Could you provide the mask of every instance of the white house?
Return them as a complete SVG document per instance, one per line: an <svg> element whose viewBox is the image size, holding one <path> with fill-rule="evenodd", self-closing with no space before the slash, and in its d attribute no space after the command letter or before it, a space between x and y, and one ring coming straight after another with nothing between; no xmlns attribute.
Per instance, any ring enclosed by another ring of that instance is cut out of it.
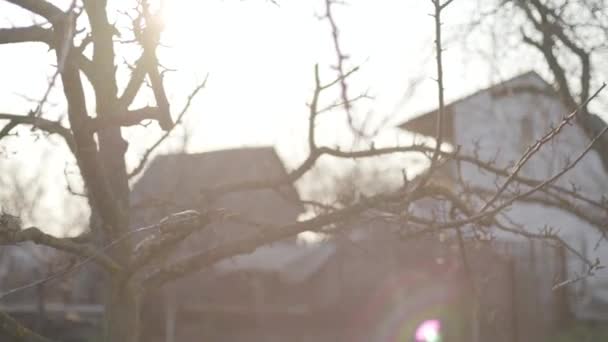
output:
<svg viewBox="0 0 608 342"><path fill-rule="evenodd" d="M552 128L557 126L568 112L551 86L534 72L528 72L497 85L480 91L447 105L444 114L444 141L455 147L460 146L461 154L474 155L485 161L494 160L497 167L506 168L519 160L528 147ZM552 205L533 203L522 203L511 206L506 214L508 218L530 232L537 232L546 226L556 229L564 240L591 260L598 258L602 264L608 264L608 243L602 236L598 227L590 222L607 222L603 228L608 228L608 216L606 210L573 198L573 211L578 213L567 212ZM605 124L596 117L583 117L564 127L561 133L540 149L522 169L520 175L542 181L556 174L583 152L591 139L582 127L587 119L586 126ZM571 170L558 179L554 184L570 190L574 189L579 194L603 204L608 196L608 177L598 148L591 151ZM603 320L608 319L608 271L600 270L594 275L570 285L570 303L575 317L582 319ZM483 171L473 164L461 163L460 173L464 181L470 185L494 190L506 180ZM437 111L432 111L402 124L400 128L425 136L434 136ZM566 257L568 278L575 278L585 272L581 259L570 253ZM519 236L498 231L496 235L505 241L522 240ZM458 177L456 162L449 166L450 177ZM536 260L538 270L543 268L543 260ZM518 186L522 192L530 188L524 186ZM518 190L515 184L508 191ZM594 127L597 132L602 127ZM505 220L504 216L497 219Z"/></svg>

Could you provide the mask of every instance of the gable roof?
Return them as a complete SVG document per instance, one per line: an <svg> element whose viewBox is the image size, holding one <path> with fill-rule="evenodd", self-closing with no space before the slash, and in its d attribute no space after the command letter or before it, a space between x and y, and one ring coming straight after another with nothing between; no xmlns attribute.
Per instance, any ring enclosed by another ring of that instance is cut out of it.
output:
<svg viewBox="0 0 608 342"><path fill-rule="evenodd" d="M226 208L231 213L242 215L244 220L233 221L229 220L212 224L202 231L196 232L183 241L169 259L174 260L227 243L247 238L268 227L247 223L247 220L274 225L282 225L295 222L304 209L293 186L282 186L277 189L261 189L227 194L210 202L205 199L205 190L218 186L243 182L280 179L288 175L279 157L271 146L222 150L195 154L182 154L162 155L153 160L141 179L134 185L131 197L133 203L142 203L133 216L133 227L140 227L154 223L170 213L188 209L202 210L216 208ZM193 296L203 285L212 283L216 276L228 273L267 272L276 274L283 280L296 283L305 279L320 269L333 253L335 248L331 243L321 243L314 246L304 246L297 243L297 236L259 247L253 252L220 261L208 270L203 270L171 285L181 301L192 303L203 299L200 295ZM146 202L151 203L151 207L146 207Z"/></svg>
<svg viewBox="0 0 608 342"><path fill-rule="evenodd" d="M200 204L205 191L219 186L244 182L270 180L283 178L288 175L273 147L253 147L221 150L192 154L170 154L157 156L152 162L144 174L133 187L131 194L131 202L136 209L152 205L162 206L187 202L189 205ZM289 199L296 203L299 198L295 189L291 186L284 186L279 189Z"/></svg>
<svg viewBox="0 0 608 342"><path fill-rule="evenodd" d="M155 158L139 181L135 184L131 193L131 202L135 206L131 224L134 228L154 224L169 214L189 209L202 210L217 208L224 208L247 219L274 225L293 223L303 211L296 190L291 186L282 186L277 189L263 189L227 194L211 201L205 195L205 190L218 186L249 181L262 181L284 178L287 174L280 159L272 147L255 147L223 150L193 154L178 154L162 155ZM223 222L213 233L203 232L195 234L182 244L187 248L182 248L178 254L189 254L194 250L200 250L216 243L245 237L249 234L258 232L258 228L242 223Z"/></svg>
<svg viewBox="0 0 608 342"><path fill-rule="evenodd" d="M523 93L534 94L552 97L559 100L559 96L552 85L545 81L539 74L534 71L528 71L498 84L482 89L454 101L446 105L444 109L444 129L443 136L445 142L454 143L453 121L454 119L453 107L458 104L466 101L478 95L485 93L489 93L492 98L510 96ZM438 110L437 109L424 113L397 126L402 129L426 136L432 137L436 135L436 126ZM590 140L593 138L608 124L602 119L591 112L586 115L578 115L576 122L583 130ZM608 171L608 135L604 134L594 146L601 160L605 170Z"/></svg>
<svg viewBox="0 0 608 342"><path fill-rule="evenodd" d="M550 84L534 71L528 71L498 84L482 89L454 101L448 104L444 107L444 129L443 136L444 140L452 144L454 137L452 128L453 124L453 106L468 100L483 93L489 93L493 97L501 97L514 95L520 93L530 93L557 98L558 95ZM438 110L436 109L417 116L399 125L399 128L426 136L431 137L436 135L436 125Z"/></svg>

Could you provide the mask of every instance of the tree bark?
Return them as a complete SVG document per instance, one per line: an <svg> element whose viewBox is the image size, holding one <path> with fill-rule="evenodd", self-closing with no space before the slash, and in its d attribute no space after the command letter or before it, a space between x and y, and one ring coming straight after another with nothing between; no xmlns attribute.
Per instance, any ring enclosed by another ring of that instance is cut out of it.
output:
<svg viewBox="0 0 608 342"><path fill-rule="evenodd" d="M138 342L140 329L140 302L141 296L137 289L116 277L111 277L108 282L105 304L105 314L103 332L104 341L119 342Z"/></svg>
<svg viewBox="0 0 608 342"><path fill-rule="evenodd" d="M109 255L119 264L125 268L130 264L132 251L131 239L123 237L129 232L129 190L125 159L127 144L122 136L120 126L111 126L97 131L99 154L100 172L107 181L107 186L117 210L110 213L92 207L92 228L98 233L98 241L104 244L114 243ZM85 0L84 5L91 27L93 46L93 64L96 70L93 85L95 89L97 118L106 119L113 117L123 110L118 105L115 58L113 37L115 30L108 20L106 5L107 0ZM138 342L140 317L139 299L140 295L123 274L109 274L106 278L105 312L103 326L104 341L113 342Z"/></svg>

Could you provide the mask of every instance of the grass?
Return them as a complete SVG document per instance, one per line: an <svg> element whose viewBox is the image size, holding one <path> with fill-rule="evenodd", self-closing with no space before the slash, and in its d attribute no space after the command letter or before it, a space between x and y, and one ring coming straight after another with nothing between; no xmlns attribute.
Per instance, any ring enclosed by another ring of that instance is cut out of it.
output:
<svg viewBox="0 0 608 342"><path fill-rule="evenodd" d="M596 323L584 322L579 322L568 328L568 329L558 333L551 338L547 340L547 342L551 341L558 342L604 342L608 341L608 326L600 322Z"/></svg>

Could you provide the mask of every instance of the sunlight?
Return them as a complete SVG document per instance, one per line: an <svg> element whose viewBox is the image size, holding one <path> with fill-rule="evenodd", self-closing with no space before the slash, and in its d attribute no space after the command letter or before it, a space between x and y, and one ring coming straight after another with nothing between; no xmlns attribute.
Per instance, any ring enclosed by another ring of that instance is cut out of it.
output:
<svg viewBox="0 0 608 342"><path fill-rule="evenodd" d="M597 115L608 105L607 69L608 12L594 1L510 1L282 0L0 0L0 306L0 342L7 339L135 342L149 338L167 341L269 340L449 342L516 340L518 336L533 336L539 341L578 338L561 327L565 321L590 339L608 341L596 322L608 322L608 272L601 273L608 259L608 248L603 248L608 185L608 124ZM559 296L546 295L564 287Z"/></svg>
<svg viewBox="0 0 608 342"><path fill-rule="evenodd" d="M306 231L299 233L297 236L297 242L298 244L307 245L314 245L324 241L328 239L328 235L323 233L311 231Z"/></svg>
<svg viewBox="0 0 608 342"><path fill-rule="evenodd" d="M179 1L168 2L163 12L166 28L163 37L169 48L168 53L169 57L178 61L188 61L192 63L200 57L214 52L209 50L207 46L217 47L219 39L224 39L233 34L236 28L226 31L225 25L222 21L223 17L221 14L223 5L218 2L210 1L192 1L184 4ZM228 49L235 49L228 44L223 48ZM203 55L198 52L202 50L207 50Z"/></svg>
<svg viewBox="0 0 608 342"><path fill-rule="evenodd" d="M166 30L162 39L168 47L158 52L168 66L179 70L173 76L176 91L191 82L192 76L201 79L209 72L209 86L205 91L205 99L199 110L217 114L206 117L204 127L197 127L199 135L205 137L204 145L213 142L220 147L236 143L234 137L238 135L240 144L273 144L285 131L285 127L296 127L292 116L285 113L294 113L294 108L305 110L304 101L308 96L311 83L310 76L318 51L311 26L317 23L311 16L312 7L305 4L287 4L281 8L261 2L219 1L173 1L167 3L165 10ZM225 132L231 132L230 137L226 136Z"/></svg>

